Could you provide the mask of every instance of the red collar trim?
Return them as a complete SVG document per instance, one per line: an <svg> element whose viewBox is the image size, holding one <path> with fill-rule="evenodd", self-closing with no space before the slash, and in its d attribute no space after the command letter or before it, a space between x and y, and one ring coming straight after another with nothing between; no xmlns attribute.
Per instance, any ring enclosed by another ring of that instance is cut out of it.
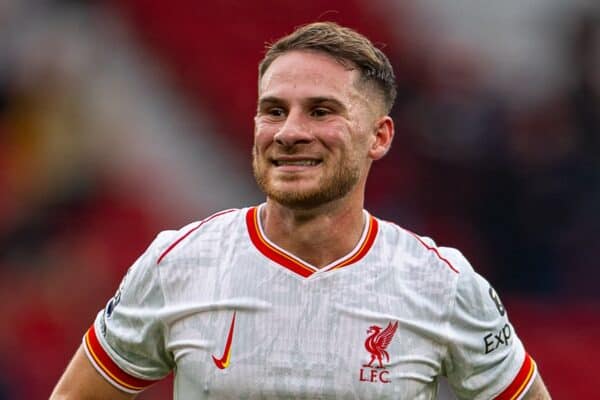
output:
<svg viewBox="0 0 600 400"><path fill-rule="evenodd" d="M259 224L259 207L251 207L246 214L246 220L248 232L253 245L266 257L278 264L305 278L309 277L320 270L271 243L262 233ZM378 223L376 219L369 215L368 218L368 227L360 242L350 254L327 266L323 269L328 271L342 268L358 262L368 253L374 242L378 231Z"/></svg>

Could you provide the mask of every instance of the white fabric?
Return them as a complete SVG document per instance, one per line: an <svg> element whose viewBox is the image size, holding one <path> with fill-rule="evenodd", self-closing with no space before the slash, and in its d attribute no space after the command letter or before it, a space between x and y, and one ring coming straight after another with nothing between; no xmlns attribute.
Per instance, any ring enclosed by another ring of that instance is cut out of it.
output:
<svg viewBox="0 0 600 400"><path fill-rule="evenodd" d="M161 233L130 270L120 287L120 298L109 317L103 310L98 315L95 326L102 347L125 372L141 378L156 379L175 369L174 396L178 399L431 399L436 397L438 377L446 374L459 399L491 399L510 384L524 361L525 353L521 343L489 292L490 285L477 274L457 250L435 246L431 240L421 238L391 223L379 220L377 236L366 256L353 264L304 278L268 258L256 248L250 239L246 222L247 208L226 213L201 223L191 224L179 231ZM379 369L377 360L367 367L372 358L365 345L371 326L384 328L398 321L398 327L385 350L389 356ZM235 311L235 316L229 367L220 370L212 360L222 356ZM496 336L503 338L503 329L508 339L499 344Z"/></svg>

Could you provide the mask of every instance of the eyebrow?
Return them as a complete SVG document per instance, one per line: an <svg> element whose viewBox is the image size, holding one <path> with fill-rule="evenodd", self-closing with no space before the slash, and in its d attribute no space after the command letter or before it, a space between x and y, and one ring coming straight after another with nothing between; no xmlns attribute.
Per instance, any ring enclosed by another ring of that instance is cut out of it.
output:
<svg viewBox="0 0 600 400"><path fill-rule="evenodd" d="M258 99L258 105L260 106L266 104L278 104L283 103L282 99L272 96L268 96L266 97L262 97Z"/></svg>
<svg viewBox="0 0 600 400"><path fill-rule="evenodd" d="M331 103L340 108L341 109L345 109L347 108L341 101L334 97L328 96L316 96L314 97L310 97L302 101L304 103L313 105L317 105L325 103ZM283 99L278 97L272 96L266 96L268 97L259 98L258 105L259 109L262 106L273 104L285 104L288 102Z"/></svg>

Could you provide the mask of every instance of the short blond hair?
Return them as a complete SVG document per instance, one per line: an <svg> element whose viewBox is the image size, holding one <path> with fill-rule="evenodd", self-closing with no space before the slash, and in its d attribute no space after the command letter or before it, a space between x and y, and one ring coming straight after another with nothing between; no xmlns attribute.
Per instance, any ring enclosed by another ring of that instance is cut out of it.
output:
<svg viewBox="0 0 600 400"><path fill-rule="evenodd" d="M386 55L380 50L367 38L354 30L339 25L333 22L316 22L299 27L295 31L271 44L266 45L266 53L259 65L259 83L266 71L275 59L289 51L298 50L310 50L324 53L329 55L344 65L358 69L361 82L371 85L376 88L381 97L386 113L390 112L396 97L396 82L394 72L390 62Z"/></svg>

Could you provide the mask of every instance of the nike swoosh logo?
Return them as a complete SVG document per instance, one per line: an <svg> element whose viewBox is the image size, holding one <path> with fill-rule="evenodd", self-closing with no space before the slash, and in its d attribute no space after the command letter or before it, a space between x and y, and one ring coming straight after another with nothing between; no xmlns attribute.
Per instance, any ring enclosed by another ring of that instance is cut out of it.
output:
<svg viewBox="0 0 600 400"><path fill-rule="evenodd" d="M216 366L220 369L224 369L228 367L230 362L230 356L231 344L232 342L235 323L236 312L234 311L225 347L222 357L216 358L213 354L212 358Z"/></svg>

